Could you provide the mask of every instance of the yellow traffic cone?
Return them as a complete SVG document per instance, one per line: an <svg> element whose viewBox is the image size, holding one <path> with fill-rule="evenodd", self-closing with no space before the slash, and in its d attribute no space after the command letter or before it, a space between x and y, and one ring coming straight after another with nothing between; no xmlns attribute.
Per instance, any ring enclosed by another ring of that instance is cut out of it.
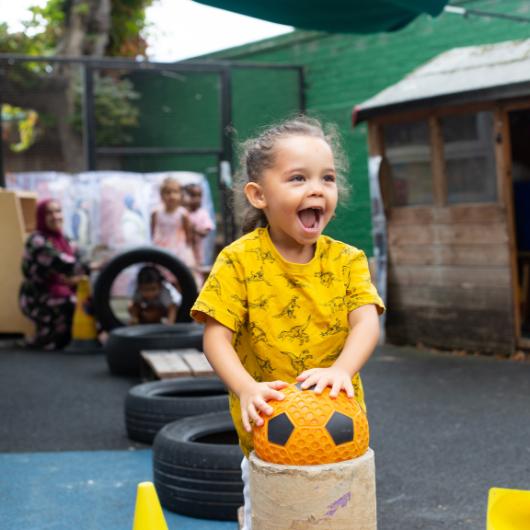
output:
<svg viewBox="0 0 530 530"><path fill-rule="evenodd" d="M501 488L491 488L489 491L487 515L487 530L521 530L530 528L530 491Z"/></svg>
<svg viewBox="0 0 530 530"><path fill-rule="evenodd" d="M88 277L83 277L78 284L76 293L77 300L72 323L72 341L93 341L97 339L97 334L96 323L94 317L86 312L86 304L91 294L90 282Z"/></svg>
<svg viewBox="0 0 530 530"><path fill-rule="evenodd" d="M143 482L138 484L136 503L133 526L133 530L169 530L164 517L163 513L153 482Z"/></svg>

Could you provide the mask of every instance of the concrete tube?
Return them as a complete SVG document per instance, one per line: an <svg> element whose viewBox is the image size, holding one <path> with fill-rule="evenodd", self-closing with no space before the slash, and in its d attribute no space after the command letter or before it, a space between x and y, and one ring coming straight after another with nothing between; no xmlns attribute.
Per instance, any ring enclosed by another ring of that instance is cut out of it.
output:
<svg viewBox="0 0 530 530"><path fill-rule="evenodd" d="M355 459L332 464L309 466L293 466L273 464L259 459L253 452L250 456L250 492L252 507L252 530L308 530L315 527L321 530L377 530L374 452L369 448L364 455Z"/></svg>

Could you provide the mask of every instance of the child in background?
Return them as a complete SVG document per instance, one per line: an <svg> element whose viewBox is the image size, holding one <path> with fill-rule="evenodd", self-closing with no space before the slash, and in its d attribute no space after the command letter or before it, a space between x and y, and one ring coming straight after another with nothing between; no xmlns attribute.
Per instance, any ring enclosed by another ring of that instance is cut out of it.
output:
<svg viewBox="0 0 530 530"><path fill-rule="evenodd" d="M343 160L333 135L325 133L317 120L300 117L271 128L256 138L245 142L240 166L242 185L248 208L243 224L244 235L221 252L192 310L193 319L205 323L204 350L210 363L230 390L230 409L245 457L242 463L245 503L245 530L250 530L250 500L248 490L248 456L252 448L251 424L263 425L261 414L272 414L272 408L267 401L284 399L281 391L288 383L298 381L304 389L315 385L314 391L319 394L328 386L332 397L343 391L365 410L364 395L359 372L374 350L379 336L378 314L385 309L371 281L366 256L361 250L323 235L323 231L334 215L340 190L345 191Z"/></svg>
<svg viewBox="0 0 530 530"><path fill-rule="evenodd" d="M147 265L140 269L137 278L137 283L132 302L129 305L128 309L130 316L130 324L140 324L163 323L171 324L176 322L178 307L180 306L182 298L180 294L170 283L163 279L161 272L155 266Z"/></svg>
<svg viewBox="0 0 530 530"><path fill-rule="evenodd" d="M199 267L204 264L203 247L203 239L214 229L214 224L206 210L202 206L202 186L199 184L189 184L184 187L185 201L184 201L189 213L188 214L190 229L191 244L196 262Z"/></svg>
<svg viewBox="0 0 530 530"><path fill-rule="evenodd" d="M171 177L167 177L162 183L160 191L162 206L154 211L151 216L151 234L153 243L157 246L167 249L173 253L186 265L192 269L196 267L196 263L188 236L190 229L188 211L182 206L182 198L181 187L178 181Z"/></svg>

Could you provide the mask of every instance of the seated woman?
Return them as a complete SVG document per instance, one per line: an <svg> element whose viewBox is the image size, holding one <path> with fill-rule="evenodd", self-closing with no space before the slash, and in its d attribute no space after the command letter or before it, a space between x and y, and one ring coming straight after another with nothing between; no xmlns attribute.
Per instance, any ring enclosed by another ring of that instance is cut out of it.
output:
<svg viewBox="0 0 530 530"><path fill-rule="evenodd" d="M141 324L163 323L170 324L175 323L177 316L178 307L180 306L182 298L181 293L165 279L159 269L151 265L145 265L138 271L136 288L131 302L128 308L130 316L130 325Z"/></svg>
<svg viewBox="0 0 530 530"><path fill-rule="evenodd" d="M30 235L26 242L22 265L24 280L21 287L19 301L23 313L36 324L35 338L28 343L34 347L50 350L63 348L70 342L72 321L75 304L75 289L81 278L89 272L88 266L81 261L79 251L73 242L63 234L63 215L60 203L52 198L39 202L37 209L37 230Z"/></svg>

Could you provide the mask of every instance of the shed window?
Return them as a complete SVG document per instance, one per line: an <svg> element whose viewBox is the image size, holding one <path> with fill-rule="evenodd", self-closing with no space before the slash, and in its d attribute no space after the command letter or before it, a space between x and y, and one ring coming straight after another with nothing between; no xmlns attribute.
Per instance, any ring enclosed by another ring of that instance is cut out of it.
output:
<svg viewBox="0 0 530 530"><path fill-rule="evenodd" d="M474 114L463 114L448 116L441 118L441 127L444 144L445 169L447 186L447 200L448 204L475 202L494 202L497 197L493 131L493 117L491 112L481 112Z"/></svg>
<svg viewBox="0 0 530 530"><path fill-rule="evenodd" d="M394 206L433 204L433 195L429 127L427 121L418 121L395 124L388 124L384 126L384 138L386 149L386 155L392 170L393 198L392 202Z"/></svg>

